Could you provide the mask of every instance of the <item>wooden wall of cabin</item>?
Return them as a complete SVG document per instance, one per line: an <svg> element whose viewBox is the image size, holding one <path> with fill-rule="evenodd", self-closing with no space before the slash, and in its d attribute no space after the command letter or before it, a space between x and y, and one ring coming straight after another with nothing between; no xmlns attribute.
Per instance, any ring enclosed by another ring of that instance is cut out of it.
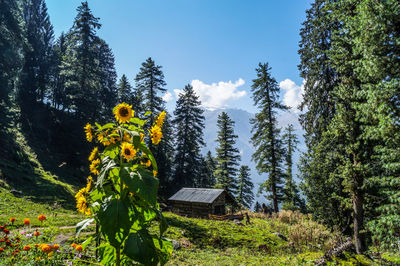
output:
<svg viewBox="0 0 400 266"><path fill-rule="evenodd" d="M226 214L225 201L225 193L223 193L218 197L216 198L212 204L212 214L219 215L224 215Z"/></svg>
<svg viewBox="0 0 400 266"><path fill-rule="evenodd" d="M176 213L183 216L198 217L208 217L208 214L212 213L212 204L204 203L193 203L189 202L173 201L171 205L172 205L172 212Z"/></svg>

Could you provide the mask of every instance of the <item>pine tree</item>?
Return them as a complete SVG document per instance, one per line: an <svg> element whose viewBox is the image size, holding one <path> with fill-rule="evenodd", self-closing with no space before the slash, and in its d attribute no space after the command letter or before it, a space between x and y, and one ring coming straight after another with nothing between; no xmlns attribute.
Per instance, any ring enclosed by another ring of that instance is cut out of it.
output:
<svg viewBox="0 0 400 266"><path fill-rule="evenodd" d="M143 108L144 110L152 112L149 117L149 125L152 125L158 113L162 112L164 107L165 102L160 95L166 91L165 87L166 83L164 80L164 75L161 69L162 67L155 64L155 63L150 56L146 61L142 63L140 70L135 79L136 82L135 95L143 95Z"/></svg>
<svg viewBox="0 0 400 266"><path fill-rule="evenodd" d="M242 165L239 170L239 174L237 179L238 181L238 189L236 195L236 199L240 206L244 207L242 208L250 209L252 204L254 200L254 196L253 191L254 185L251 180L250 175L250 168L246 165Z"/></svg>
<svg viewBox="0 0 400 266"><path fill-rule="evenodd" d="M47 11L46 3L42 0L23 1L23 18L25 22L26 36L28 44L24 51L24 61L23 72L19 94L19 99L24 102L23 108L27 104L31 104L38 100L42 101L43 103L50 86L50 70L52 66L51 61L52 57L54 32Z"/></svg>
<svg viewBox="0 0 400 266"><path fill-rule="evenodd" d="M217 125L218 127L218 134L217 139L218 145L216 149L216 167L215 174L217 181L216 186L224 189L233 195L237 191L238 187L236 176L238 171L237 166L239 165L240 157L239 150L235 147L236 139L238 136L234 134L234 121L230 119L226 112L222 112L218 117Z"/></svg>
<svg viewBox="0 0 400 266"><path fill-rule="evenodd" d="M343 179L339 176L333 174L340 163L340 159L333 154L343 154L341 147L334 141L323 140L323 136L332 120L336 110L336 102L333 92L338 83L338 76L331 60L332 34L339 29L341 23L334 17L329 15L330 11L328 7L329 1L325 0L315 0L307 12L306 20L300 33L301 37L299 54L301 62L299 66L300 74L305 79L303 101L300 107L305 112L300 115L300 122L305 132L305 140L308 150L301 156L299 168L300 172L300 177L304 180L301 187L307 199L308 205L315 218L329 226L337 226L342 231L347 233L350 229L351 209L348 201L349 195L343 188Z"/></svg>
<svg viewBox="0 0 400 266"><path fill-rule="evenodd" d="M0 1L0 51L2 51L0 54L0 100L8 100L8 96L15 88L15 84L22 65L23 59L21 55L23 47L25 42L24 33L22 25L22 19L18 4L18 1L14 0L4 1Z"/></svg>
<svg viewBox="0 0 400 266"><path fill-rule="evenodd" d="M201 162L200 177L197 181L195 185L196 187L205 188L213 188L216 183L215 174L214 176L215 168L215 163L210 151L209 150L205 158L201 157Z"/></svg>
<svg viewBox="0 0 400 266"><path fill-rule="evenodd" d="M66 103L65 81L64 77L60 74L61 68L62 59L66 52L67 45L66 42L66 37L63 31L53 47L53 67L52 71L53 71L52 75L53 77L51 87L52 88L51 97L52 104L55 108L64 110Z"/></svg>
<svg viewBox="0 0 400 266"><path fill-rule="evenodd" d="M372 234L374 243L388 249L397 249L393 243L398 243L399 237L400 211L400 196L399 192L400 184L400 127L398 122L400 118L399 96L400 48L400 6L398 1L362 1L357 4L353 18L346 21L346 30L352 34L349 39L353 47L352 54L354 59L352 64L354 71L353 75L360 79L361 92L358 93L358 101L354 104L357 114L356 120L361 124L362 143L360 149L365 149L364 145L374 146L372 160L364 168L375 169L372 173L363 169L367 174L363 191L365 195L364 207L365 213L365 220ZM354 8L354 2L349 2L350 6Z"/></svg>
<svg viewBox="0 0 400 266"><path fill-rule="evenodd" d="M292 124L289 124L285 129L284 133L282 137L283 139L283 143L286 149L285 163L286 167L286 174L284 192L283 205L283 209L296 210L300 210L304 211L305 207L305 203L300 197L298 188L293 179L293 169L292 171L293 163L293 154L297 147L298 143L299 143Z"/></svg>
<svg viewBox="0 0 400 266"><path fill-rule="evenodd" d="M201 149L204 145L203 136L204 122L203 109L200 108L201 103L198 96L195 93L192 86L188 84L179 96L174 113L175 117L173 122L175 133L175 155L173 163L174 167L173 182L176 190L182 187L194 187L200 178L201 153Z"/></svg>
<svg viewBox="0 0 400 266"><path fill-rule="evenodd" d="M254 212L256 212L257 213L262 211L261 206L257 200L254 208Z"/></svg>
<svg viewBox="0 0 400 266"><path fill-rule="evenodd" d="M118 102L120 103L125 102L130 104L131 102L132 88L125 74L123 74L119 81L118 86L117 84L118 90ZM134 109L137 113L137 111L135 108Z"/></svg>
<svg viewBox="0 0 400 266"><path fill-rule="evenodd" d="M67 48L61 68L61 74L65 80L65 84L67 97L66 106L69 110L75 112L77 116L88 118L93 121L98 115L98 111L100 87L99 66L99 38L96 34L96 30L100 28L99 18L94 17L86 2L83 2L77 9L78 14L75 18L74 24L67 35Z"/></svg>
<svg viewBox="0 0 400 266"><path fill-rule="evenodd" d="M261 109L250 122L253 125L252 130L253 135L251 139L256 150L253 155L253 159L256 163L256 168L260 174L264 173L269 175L267 179L261 186L259 190L264 189L266 193L270 193L269 197L272 201L275 213L279 211L279 204L282 199L282 183L285 176L282 168L282 164L284 156L284 151L280 137L280 130L277 126L276 113L279 110L285 110L288 108L279 102L279 87L276 81L270 74L271 69L267 63L263 64L259 63L259 66L256 70L258 79L254 79L252 85L253 99L256 106Z"/></svg>

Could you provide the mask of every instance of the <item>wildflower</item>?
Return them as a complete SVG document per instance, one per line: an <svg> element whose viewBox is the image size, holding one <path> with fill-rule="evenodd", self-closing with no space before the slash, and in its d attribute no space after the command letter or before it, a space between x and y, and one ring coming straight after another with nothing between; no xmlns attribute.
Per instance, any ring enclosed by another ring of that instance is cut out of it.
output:
<svg viewBox="0 0 400 266"><path fill-rule="evenodd" d="M46 253L50 253L52 250L51 246L47 244L43 244L42 246L41 244L41 250Z"/></svg>
<svg viewBox="0 0 400 266"><path fill-rule="evenodd" d="M104 145L105 146L107 146L111 144L111 142L107 135L107 132L100 132L98 135L98 141Z"/></svg>
<svg viewBox="0 0 400 266"><path fill-rule="evenodd" d="M54 244L52 247L53 250L58 250L60 246L58 244Z"/></svg>
<svg viewBox="0 0 400 266"><path fill-rule="evenodd" d="M97 157L98 153L98 147L95 147L92 151L88 159L90 161L92 161Z"/></svg>
<svg viewBox="0 0 400 266"><path fill-rule="evenodd" d="M161 129L158 125L154 125L150 130L151 138L153 144L157 145L160 141L163 135L162 134Z"/></svg>
<svg viewBox="0 0 400 266"><path fill-rule="evenodd" d="M29 245L25 245L23 249L25 251L29 251L31 248L31 246Z"/></svg>
<svg viewBox="0 0 400 266"><path fill-rule="evenodd" d="M9 220L11 223L12 225L16 220L16 218L15 217L11 217Z"/></svg>
<svg viewBox="0 0 400 266"><path fill-rule="evenodd" d="M100 160L98 159L94 160L93 160L90 166L90 170L93 174L98 175L99 173L98 169L97 168L100 164Z"/></svg>
<svg viewBox="0 0 400 266"><path fill-rule="evenodd" d="M118 123L125 123L129 121L134 114L134 111L132 110L132 106L125 103L121 103L114 108L114 112L116 120L120 122Z"/></svg>
<svg viewBox="0 0 400 266"><path fill-rule="evenodd" d="M7 229L3 229L3 232L7 235L11 232Z"/></svg>
<svg viewBox="0 0 400 266"><path fill-rule="evenodd" d="M42 221L46 220L46 216L44 215L39 215L38 218L39 221L44 222Z"/></svg>
<svg viewBox="0 0 400 266"><path fill-rule="evenodd" d="M35 231L34 234L35 238L36 237L40 236L41 233L39 231Z"/></svg>
<svg viewBox="0 0 400 266"><path fill-rule="evenodd" d="M87 123L85 127L84 127L86 135L86 138L88 142L91 142L93 139L93 128L91 124Z"/></svg>
<svg viewBox="0 0 400 266"><path fill-rule="evenodd" d="M125 142L132 142L133 139L131 135L130 137L130 134L126 133L124 133L123 140Z"/></svg>
<svg viewBox="0 0 400 266"><path fill-rule="evenodd" d="M83 249L82 245L76 245L75 249L79 252L81 252Z"/></svg>
<svg viewBox="0 0 400 266"><path fill-rule="evenodd" d="M133 159L136 154L136 150L134 148L132 144L125 142L121 145L121 155L128 161Z"/></svg>
<svg viewBox="0 0 400 266"><path fill-rule="evenodd" d="M29 226L30 224L30 220L31 219L27 218L25 219L24 220L24 225Z"/></svg>
<svg viewBox="0 0 400 266"><path fill-rule="evenodd" d="M72 243L71 246L72 248L76 248L77 245L74 243Z"/></svg>
<svg viewBox="0 0 400 266"><path fill-rule="evenodd" d="M0 238L0 243L7 241L3 238L1 240Z"/></svg>
<svg viewBox="0 0 400 266"><path fill-rule="evenodd" d="M166 116L166 112L164 111L162 111L157 118L155 123L158 127L162 128L164 121L164 120Z"/></svg>
<svg viewBox="0 0 400 266"><path fill-rule="evenodd" d="M88 203L86 197L86 196L89 192L88 186L86 186L78 191L78 192L75 196L77 204L76 206L78 211L87 215L91 215L91 212L89 208L88 210Z"/></svg>

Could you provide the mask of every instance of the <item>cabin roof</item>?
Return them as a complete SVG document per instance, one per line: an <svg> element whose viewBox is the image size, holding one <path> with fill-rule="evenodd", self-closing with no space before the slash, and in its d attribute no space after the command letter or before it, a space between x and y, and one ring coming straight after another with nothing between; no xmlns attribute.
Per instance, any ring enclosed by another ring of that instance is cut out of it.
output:
<svg viewBox="0 0 400 266"><path fill-rule="evenodd" d="M227 193L229 200L233 198L223 189L200 188L183 188L177 192L172 196L168 199L171 201L182 201L186 202L207 203L211 203L215 201L222 193Z"/></svg>

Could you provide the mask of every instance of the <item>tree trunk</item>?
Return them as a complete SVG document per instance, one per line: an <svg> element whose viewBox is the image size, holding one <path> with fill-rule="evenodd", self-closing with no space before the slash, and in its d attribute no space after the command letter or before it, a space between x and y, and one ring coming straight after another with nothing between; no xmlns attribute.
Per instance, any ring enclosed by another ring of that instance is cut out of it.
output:
<svg viewBox="0 0 400 266"><path fill-rule="evenodd" d="M355 179L352 199L353 201L353 208L354 214L353 218L354 228L354 237L356 252L358 254L362 254L365 250L365 233L363 232L364 228L364 212L363 208L364 194L361 188L363 181L361 177L355 177Z"/></svg>
<svg viewBox="0 0 400 266"><path fill-rule="evenodd" d="M273 202L274 212L277 213L279 212L278 202L277 195L276 186L275 181L272 185Z"/></svg>

